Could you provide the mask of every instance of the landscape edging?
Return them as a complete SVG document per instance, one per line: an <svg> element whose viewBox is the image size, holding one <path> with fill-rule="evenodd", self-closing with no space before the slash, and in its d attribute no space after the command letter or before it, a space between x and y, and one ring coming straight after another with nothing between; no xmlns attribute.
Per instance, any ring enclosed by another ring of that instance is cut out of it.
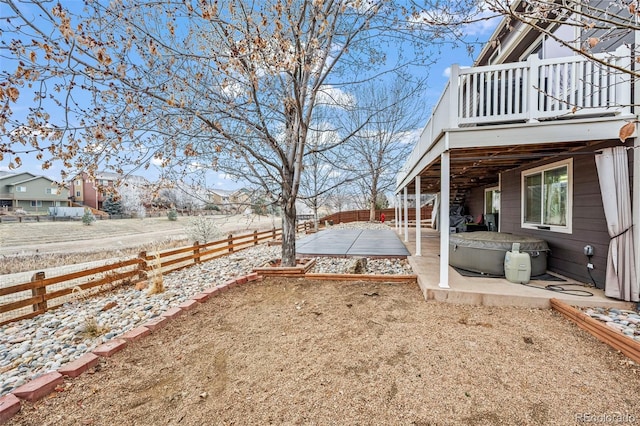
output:
<svg viewBox="0 0 640 426"><path fill-rule="evenodd" d="M37 383L50 374L57 379L67 378L72 379L79 376L97 363L93 357L81 357L64 365L58 370L44 374L26 383L21 388L30 390L29 398L19 397L12 392L0 397L0 424L4 424L21 410L22 399L34 402L45 397L55 390L55 386L51 387L50 379L38 386ZM220 286L214 286L189 298L178 307L173 307L166 311L173 310L169 316L160 315L129 331L138 330L134 338L129 337L117 336L84 355L90 354L100 357L109 357L123 349L131 342L143 338L164 326L170 320L176 318L186 310L190 310L197 305L205 302L211 297L221 294L222 290L228 290L228 282ZM239 277L233 281L235 285L262 281L262 278L253 273L246 276ZM72 375L62 373L58 371L68 371L71 364ZM138 329L145 328L147 333ZM202 297L206 291L208 297ZM58 379L54 383L58 385ZM80 363L76 361L83 359Z"/></svg>
<svg viewBox="0 0 640 426"><path fill-rule="evenodd" d="M179 317L182 313L233 287L251 283L263 281L264 276L255 271L249 274L230 280L219 286L213 286L191 297L177 307L172 307L162 314L131 330L127 333L137 330L134 337L117 336L87 353L102 357L109 357L125 348L130 343L141 339L151 334L155 331L165 326L169 320ZM37 395L37 398L28 399L31 403L41 399L55 391L55 387L45 390L46 387L52 387L48 381L38 388L33 386L42 376L55 373L55 377L70 379L77 377L94 366L96 362L93 357L85 357L81 367L74 364L74 375L62 374L58 370L69 371L69 365L81 359L81 357L64 365L59 369L36 378L22 386L33 388L32 395ZM314 274L304 273L301 278L321 280L354 280L380 282L396 282L417 281L417 275L384 275L362 274ZM22 400L12 392L0 398L0 424L4 424L21 410ZM140 328L145 328L148 332L141 331ZM210 297L202 297L205 293ZM170 315L164 315L170 311Z"/></svg>

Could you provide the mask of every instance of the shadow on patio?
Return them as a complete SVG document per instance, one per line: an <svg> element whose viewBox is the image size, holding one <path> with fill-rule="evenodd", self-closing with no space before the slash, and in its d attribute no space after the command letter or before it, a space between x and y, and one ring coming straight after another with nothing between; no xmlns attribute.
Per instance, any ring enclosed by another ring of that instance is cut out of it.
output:
<svg viewBox="0 0 640 426"><path fill-rule="evenodd" d="M574 306L587 306L614 307L624 309L632 309L634 304L606 297L603 290L591 287L584 287L584 284L565 277L563 282L554 282L534 280L530 281L529 286L512 283L503 278L469 277L462 276L453 268L449 266L449 289L439 288L439 248L440 240L438 232L430 228L421 228L421 256L415 256L416 245L415 240L416 233L414 228L409 228L409 240L404 242L404 229L399 236L411 254L408 260L418 277L418 283L426 300L434 300L452 303L494 306L521 306L537 308L550 308L550 299L555 298ZM549 284L569 290L586 290L594 296L579 296L545 289Z"/></svg>

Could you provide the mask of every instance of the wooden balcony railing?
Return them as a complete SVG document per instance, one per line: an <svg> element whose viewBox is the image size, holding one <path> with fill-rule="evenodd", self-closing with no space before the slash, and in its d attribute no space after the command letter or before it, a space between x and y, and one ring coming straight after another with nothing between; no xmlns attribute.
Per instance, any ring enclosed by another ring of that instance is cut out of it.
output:
<svg viewBox="0 0 640 426"><path fill-rule="evenodd" d="M616 51L596 55L603 63L580 56L546 59L540 59L534 56L523 62L467 68L462 69L456 65L452 66L450 80L435 106L418 142L397 177L399 185L425 152L429 150L443 132L449 129L557 119L577 118L627 113L631 112L631 79L629 74L619 70L631 68L631 55L628 47L622 45Z"/></svg>

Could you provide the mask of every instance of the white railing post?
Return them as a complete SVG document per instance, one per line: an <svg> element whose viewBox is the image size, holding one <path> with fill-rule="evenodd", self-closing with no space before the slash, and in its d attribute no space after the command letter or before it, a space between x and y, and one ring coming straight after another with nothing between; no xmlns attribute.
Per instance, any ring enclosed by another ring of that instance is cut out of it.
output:
<svg viewBox="0 0 640 426"><path fill-rule="evenodd" d="M615 70L611 70L611 72L615 72L619 76L615 79L616 83L616 103L621 107L622 111L627 113L631 112L631 79L629 74ZM614 53L615 57L614 63L618 66L627 70L631 70L631 51L625 44L616 49Z"/></svg>
<svg viewBox="0 0 640 426"><path fill-rule="evenodd" d="M459 64L453 64L450 69L449 94L449 128L455 128L459 127L459 92L461 89L459 82Z"/></svg>
<svg viewBox="0 0 640 426"><path fill-rule="evenodd" d="M528 99L527 116L529 122L537 122L538 114L538 105L539 95L541 88L537 87L539 83L539 60L536 55L532 55L527 59L528 71L528 77L527 86L523 85L523 95L526 95Z"/></svg>

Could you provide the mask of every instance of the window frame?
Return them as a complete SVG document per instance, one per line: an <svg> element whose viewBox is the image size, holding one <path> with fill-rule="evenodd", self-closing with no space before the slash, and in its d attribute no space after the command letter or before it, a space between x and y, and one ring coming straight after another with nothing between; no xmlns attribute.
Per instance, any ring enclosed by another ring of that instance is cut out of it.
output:
<svg viewBox="0 0 640 426"><path fill-rule="evenodd" d="M572 234L573 202L573 157L567 159L547 164L534 168L526 170L521 173L521 187L520 191L521 205L521 228L542 231L546 231L559 233ZM544 186L544 176L545 172L556 170L563 167L567 167L566 225L556 225L544 224L545 201ZM542 182L541 203L541 223L525 222L526 192L526 178L540 173Z"/></svg>
<svg viewBox="0 0 640 426"><path fill-rule="evenodd" d="M573 50L570 55L555 56L549 57L549 47L548 43L553 41L553 38L546 34L540 34L520 56L519 61L526 61L532 55L537 55L540 60L568 56L574 56L578 54ZM572 39L568 43L576 49L580 49L580 30L573 26L573 32ZM563 27L563 24L558 24L550 32L555 33ZM565 24L563 29L569 27L569 25Z"/></svg>
<svg viewBox="0 0 640 426"><path fill-rule="evenodd" d="M18 193L26 193L27 191L27 187L25 186L15 186L15 192Z"/></svg>
<svg viewBox="0 0 640 426"><path fill-rule="evenodd" d="M500 213L500 203L498 203L498 208L496 212L488 212L487 209L487 202L486 204L487 197L487 193L490 192L500 194L500 188L499 186L495 186L493 187L485 188L484 191L484 198L483 202L484 204L483 208L484 214L489 214ZM494 208L495 210L495 205Z"/></svg>
<svg viewBox="0 0 640 426"><path fill-rule="evenodd" d="M36 208L41 208L42 206L42 201L40 200L31 200L30 203L31 207Z"/></svg>

